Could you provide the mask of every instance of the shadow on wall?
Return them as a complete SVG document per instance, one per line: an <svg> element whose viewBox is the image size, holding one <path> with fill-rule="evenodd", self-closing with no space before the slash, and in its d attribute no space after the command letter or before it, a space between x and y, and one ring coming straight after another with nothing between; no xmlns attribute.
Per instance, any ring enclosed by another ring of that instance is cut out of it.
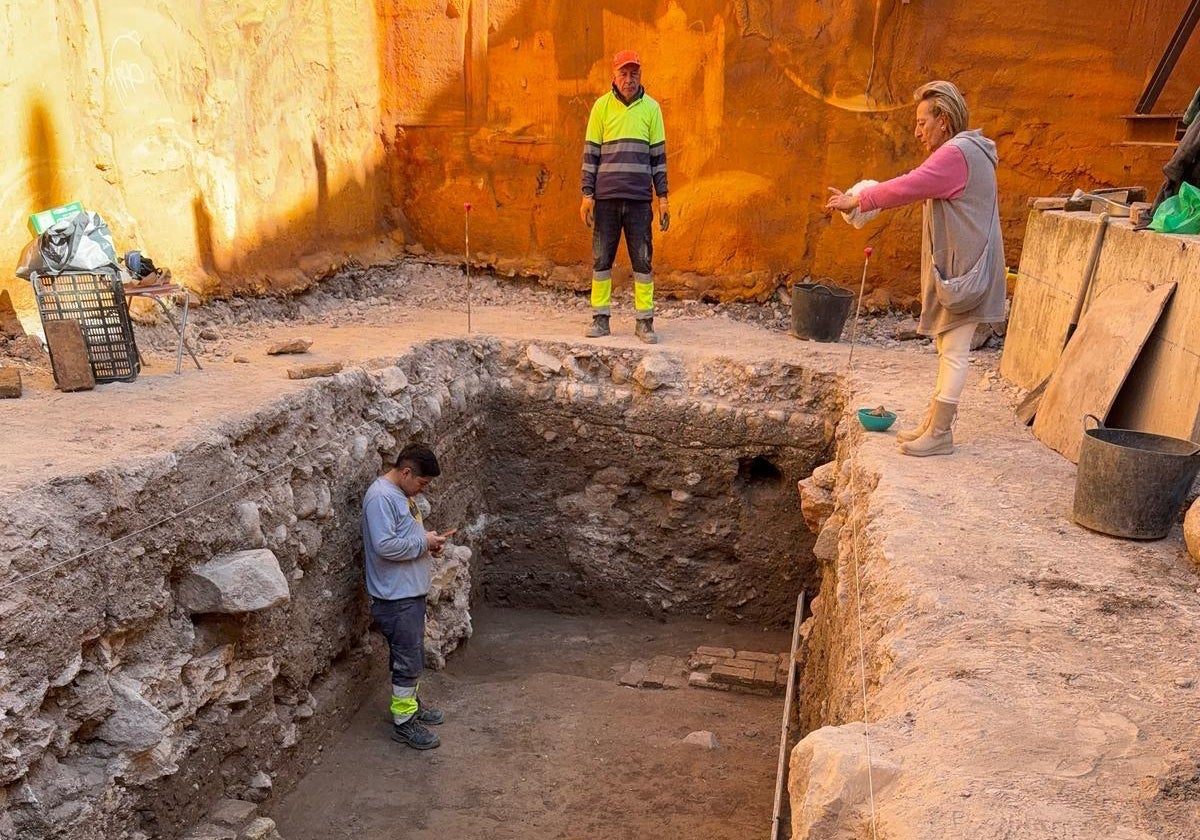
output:
<svg viewBox="0 0 1200 840"><path fill-rule="evenodd" d="M32 197L34 206L30 212L36 212L63 204L69 200L63 192L60 171L60 154L52 120L45 104L41 99L35 98L29 108L29 117L26 129L26 157L32 164L29 173L29 193Z"/></svg>

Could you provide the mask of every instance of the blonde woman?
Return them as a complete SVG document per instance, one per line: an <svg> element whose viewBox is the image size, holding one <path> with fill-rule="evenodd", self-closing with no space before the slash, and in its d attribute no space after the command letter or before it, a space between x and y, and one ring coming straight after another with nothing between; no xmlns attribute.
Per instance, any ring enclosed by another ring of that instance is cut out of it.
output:
<svg viewBox="0 0 1200 840"><path fill-rule="evenodd" d="M887 209L923 201L920 333L934 337L939 359L938 376L928 412L919 427L896 435L904 454L918 456L949 454L954 450L952 430L968 371L968 356L976 324L1003 321L1006 289L1003 244L998 217L995 144L978 130L968 130L968 109L960 90L948 81L932 81L919 88L913 96L917 101L915 136L929 155L919 167L903 175L862 189L852 196L832 188L826 208L848 213ZM974 293L952 300L947 290L962 282L971 283Z"/></svg>

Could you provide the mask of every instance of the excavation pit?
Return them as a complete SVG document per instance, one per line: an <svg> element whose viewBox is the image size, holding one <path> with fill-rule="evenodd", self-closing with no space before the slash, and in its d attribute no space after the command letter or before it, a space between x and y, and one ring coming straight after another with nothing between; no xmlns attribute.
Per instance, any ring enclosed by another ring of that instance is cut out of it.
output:
<svg viewBox="0 0 1200 840"><path fill-rule="evenodd" d="M296 334L295 324L248 325L228 350L250 354L251 364L206 363L204 372L177 377L153 365L132 385L61 396L32 376L17 411L0 413L0 650L0 781L3 791L0 838L168 839L245 808L288 821L289 790L337 756L380 756L351 806L395 798L417 755L385 741L383 657L367 626L354 528L361 491L406 438L420 435L449 453L432 514L471 538L473 585L460 585L430 623L436 651L462 629L453 599L474 594L479 633L429 679L439 701L469 728L476 709L456 706L456 683L502 622L541 616L563 640L579 635L568 623L620 621L632 643L588 671L560 663L557 678L643 702L687 696L749 716L781 707L777 698L623 687L609 668L653 655L681 656L702 640L685 634L698 621L709 645L722 635L783 629L784 594L762 590L742 604L753 581L735 574L704 589L682 574L649 597L636 550L615 540L657 498L660 533L667 532L679 473L643 475L638 491L609 500L597 455L570 492L538 499L557 530L529 535L567 546L507 570L488 552L522 547L513 509L502 510L506 473L489 468L495 444L527 462L536 456L512 429L576 435L573 421L547 416L530 392L589 406L590 392L564 361L575 349L646 358L631 335L632 315L617 311L611 340L580 342L587 307L565 313L540 304L475 307L475 329L504 339L462 338L466 320L451 285L432 288L445 305L370 307L367 321L304 324L316 362L346 361L345 373L319 382L288 382L285 361L261 355L264 342ZM792 818L797 837L869 836L863 720L869 720L876 826L880 836L1183 838L1200 819L1198 768L1200 582L1177 531L1157 543L1133 545L1083 532L1070 522L1074 467L1036 441L1011 413L1018 399L995 375L996 354L975 354L952 457L917 460L896 454L889 433L868 434L842 412L841 384L855 405L888 405L906 426L927 402L934 357L923 346L860 347L848 372L845 346L799 345L782 331L730 322L702 308L663 309L663 350L686 374L676 396L746 408L748 428L797 413L827 418L812 454L830 496L805 512L822 537L797 536L788 580L772 555L739 555L767 584L793 593L809 573L817 578L799 712L806 737L790 755ZM191 614L177 599L178 587L196 567L259 543L278 557L291 600L247 615ZM739 447L719 435L722 496L705 502L733 528L739 505L770 512L776 484L760 457L778 469L795 518L795 467L763 437ZM770 757L746 754L753 789L722 789L758 816L752 833L766 830ZM717 750L677 754L711 770L735 749L762 749L734 735ZM673 391L641 386L608 378L603 389L634 388L632 402L671 404ZM540 806L580 821L591 804L614 805L557 795ZM682 716L646 736L667 756L690 721ZM477 683L519 690L523 680L484 662ZM672 408L670 441L691 443L689 407ZM687 819L705 809L717 827L730 819L727 800L704 798ZM527 354L532 341L564 365L543 377ZM596 552L577 505L600 500ZM703 571L723 568L702 533L692 536ZM758 377L792 376L792 392L756 391ZM461 798L453 807L482 814L491 790L477 786L477 803ZM506 392L522 418L484 411ZM566 713L528 733L568 735ZM435 765L466 745L447 731ZM641 625L667 645L657 653L635 634ZM624 453L643 451L622 438L603 438ZM572 558L610 559L608 565L575 567ZM807 408L799 395L835 401ZM461 787L467 772L437 777ZM625 830L618 813L606 834Z"/></svg>
<svg viewBox="0 0 1200 840"><path fill-rule="evenodd" d="M673 756L693 772L759 804L731 822L731 838L768 818L780 700L680 686L673 695L620 685L620 668L649 653L684 657L703 644L786 653L797 593L820 585L813 540L797 510L794 483L831 457L835 425L843 409L836 376L813 367L570 344L482 339L433 341L287 394L255 411L206 427L165 455L113 461L90 472L25 489L20 506L9 502L5 549L16 549L7 571L38 581L36 590L13 588L6 603L5 652L18 671L19 726L10 728L6 783L22 797L8 811L16 829L34 837L56 820L81 837L202 834L222 800L262 801L293 786L347 720L375 722L386 704L385 656L367 630L358 531L358 502L367 485L409 440L425 440L437 450L444 472L429 493L431 527L459 529L460 548L438 567L431 599L426 658L440 668L472 633L470 603L493 611L497 628L543 614L541 649L556 648L548 622L573 619L611 638L603 655L589 649L592 630L578 629L558 639L558 658L582 645L584 686L558 686L559 702L585 716L560 720L583 731L602 720L629 756L649 742L664 750L605 800L635 806ZM235 591L197 596L197 580L247 554L277 566L286 591L266 601ZM455 697L454 681L478 679L471 664L488 658L487 624L456 666L433 679L458 720L490 737L488 714ZM691 732L708 729L724 744L703 768L679 743ZM528 663L527 683L558 679L546 655ZM517 699L483 693L478 701L511 705L498 718L522 712ZM712 818L711 806L697 800L692 820ZM643 730L621 709L642 705ZM402 748L368 725L391 756ZM560 826L582 818L571 799ZM498 763L497 779L518 772ZM115 540L102 556L84 553ZM469 750L471 729L455 736ZM608 698L592 709L588 692ZM276 813L278 796L259 809Z"/></svg>

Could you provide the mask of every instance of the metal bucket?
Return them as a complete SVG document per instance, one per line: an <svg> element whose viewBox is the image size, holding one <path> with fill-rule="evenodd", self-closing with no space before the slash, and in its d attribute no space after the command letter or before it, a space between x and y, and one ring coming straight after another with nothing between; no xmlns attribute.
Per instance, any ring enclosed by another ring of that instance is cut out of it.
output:
<svg viewBox="0 0 1200 840"><path fill-rule="evenodd" d="M1188 492L1200 468L1200 445L1191 441L1137 431L1106 428L1099 419L1089 414L1084 417L1085 435L1080 449L1073 509L1073 521L1089 529L1118 537L1149 540L1165 537L1176 520ZM1096 428L1087 428L1088 420L1096 422Z"/></svg>
<svg viewBox="0 0 1200 840"><path fill-rule="evenodd" d="M793 285L791 292L791 313L792 333L798 338L823 342L838 342L854 299L854 293L838 287L807 283Z"/></svg>

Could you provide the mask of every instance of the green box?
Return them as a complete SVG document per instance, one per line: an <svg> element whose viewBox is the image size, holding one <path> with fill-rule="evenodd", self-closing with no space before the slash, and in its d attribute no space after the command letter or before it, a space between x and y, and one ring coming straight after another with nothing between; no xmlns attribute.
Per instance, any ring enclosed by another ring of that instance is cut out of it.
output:
<svg viewBox="0 0 1200 840"><path fill-rule="evenodd" d="M29 225L35 235L39 235L57 222L71 217L82 212L84 208L80 202L76 201L68 204L35 213L29 217Z"/></svg>

